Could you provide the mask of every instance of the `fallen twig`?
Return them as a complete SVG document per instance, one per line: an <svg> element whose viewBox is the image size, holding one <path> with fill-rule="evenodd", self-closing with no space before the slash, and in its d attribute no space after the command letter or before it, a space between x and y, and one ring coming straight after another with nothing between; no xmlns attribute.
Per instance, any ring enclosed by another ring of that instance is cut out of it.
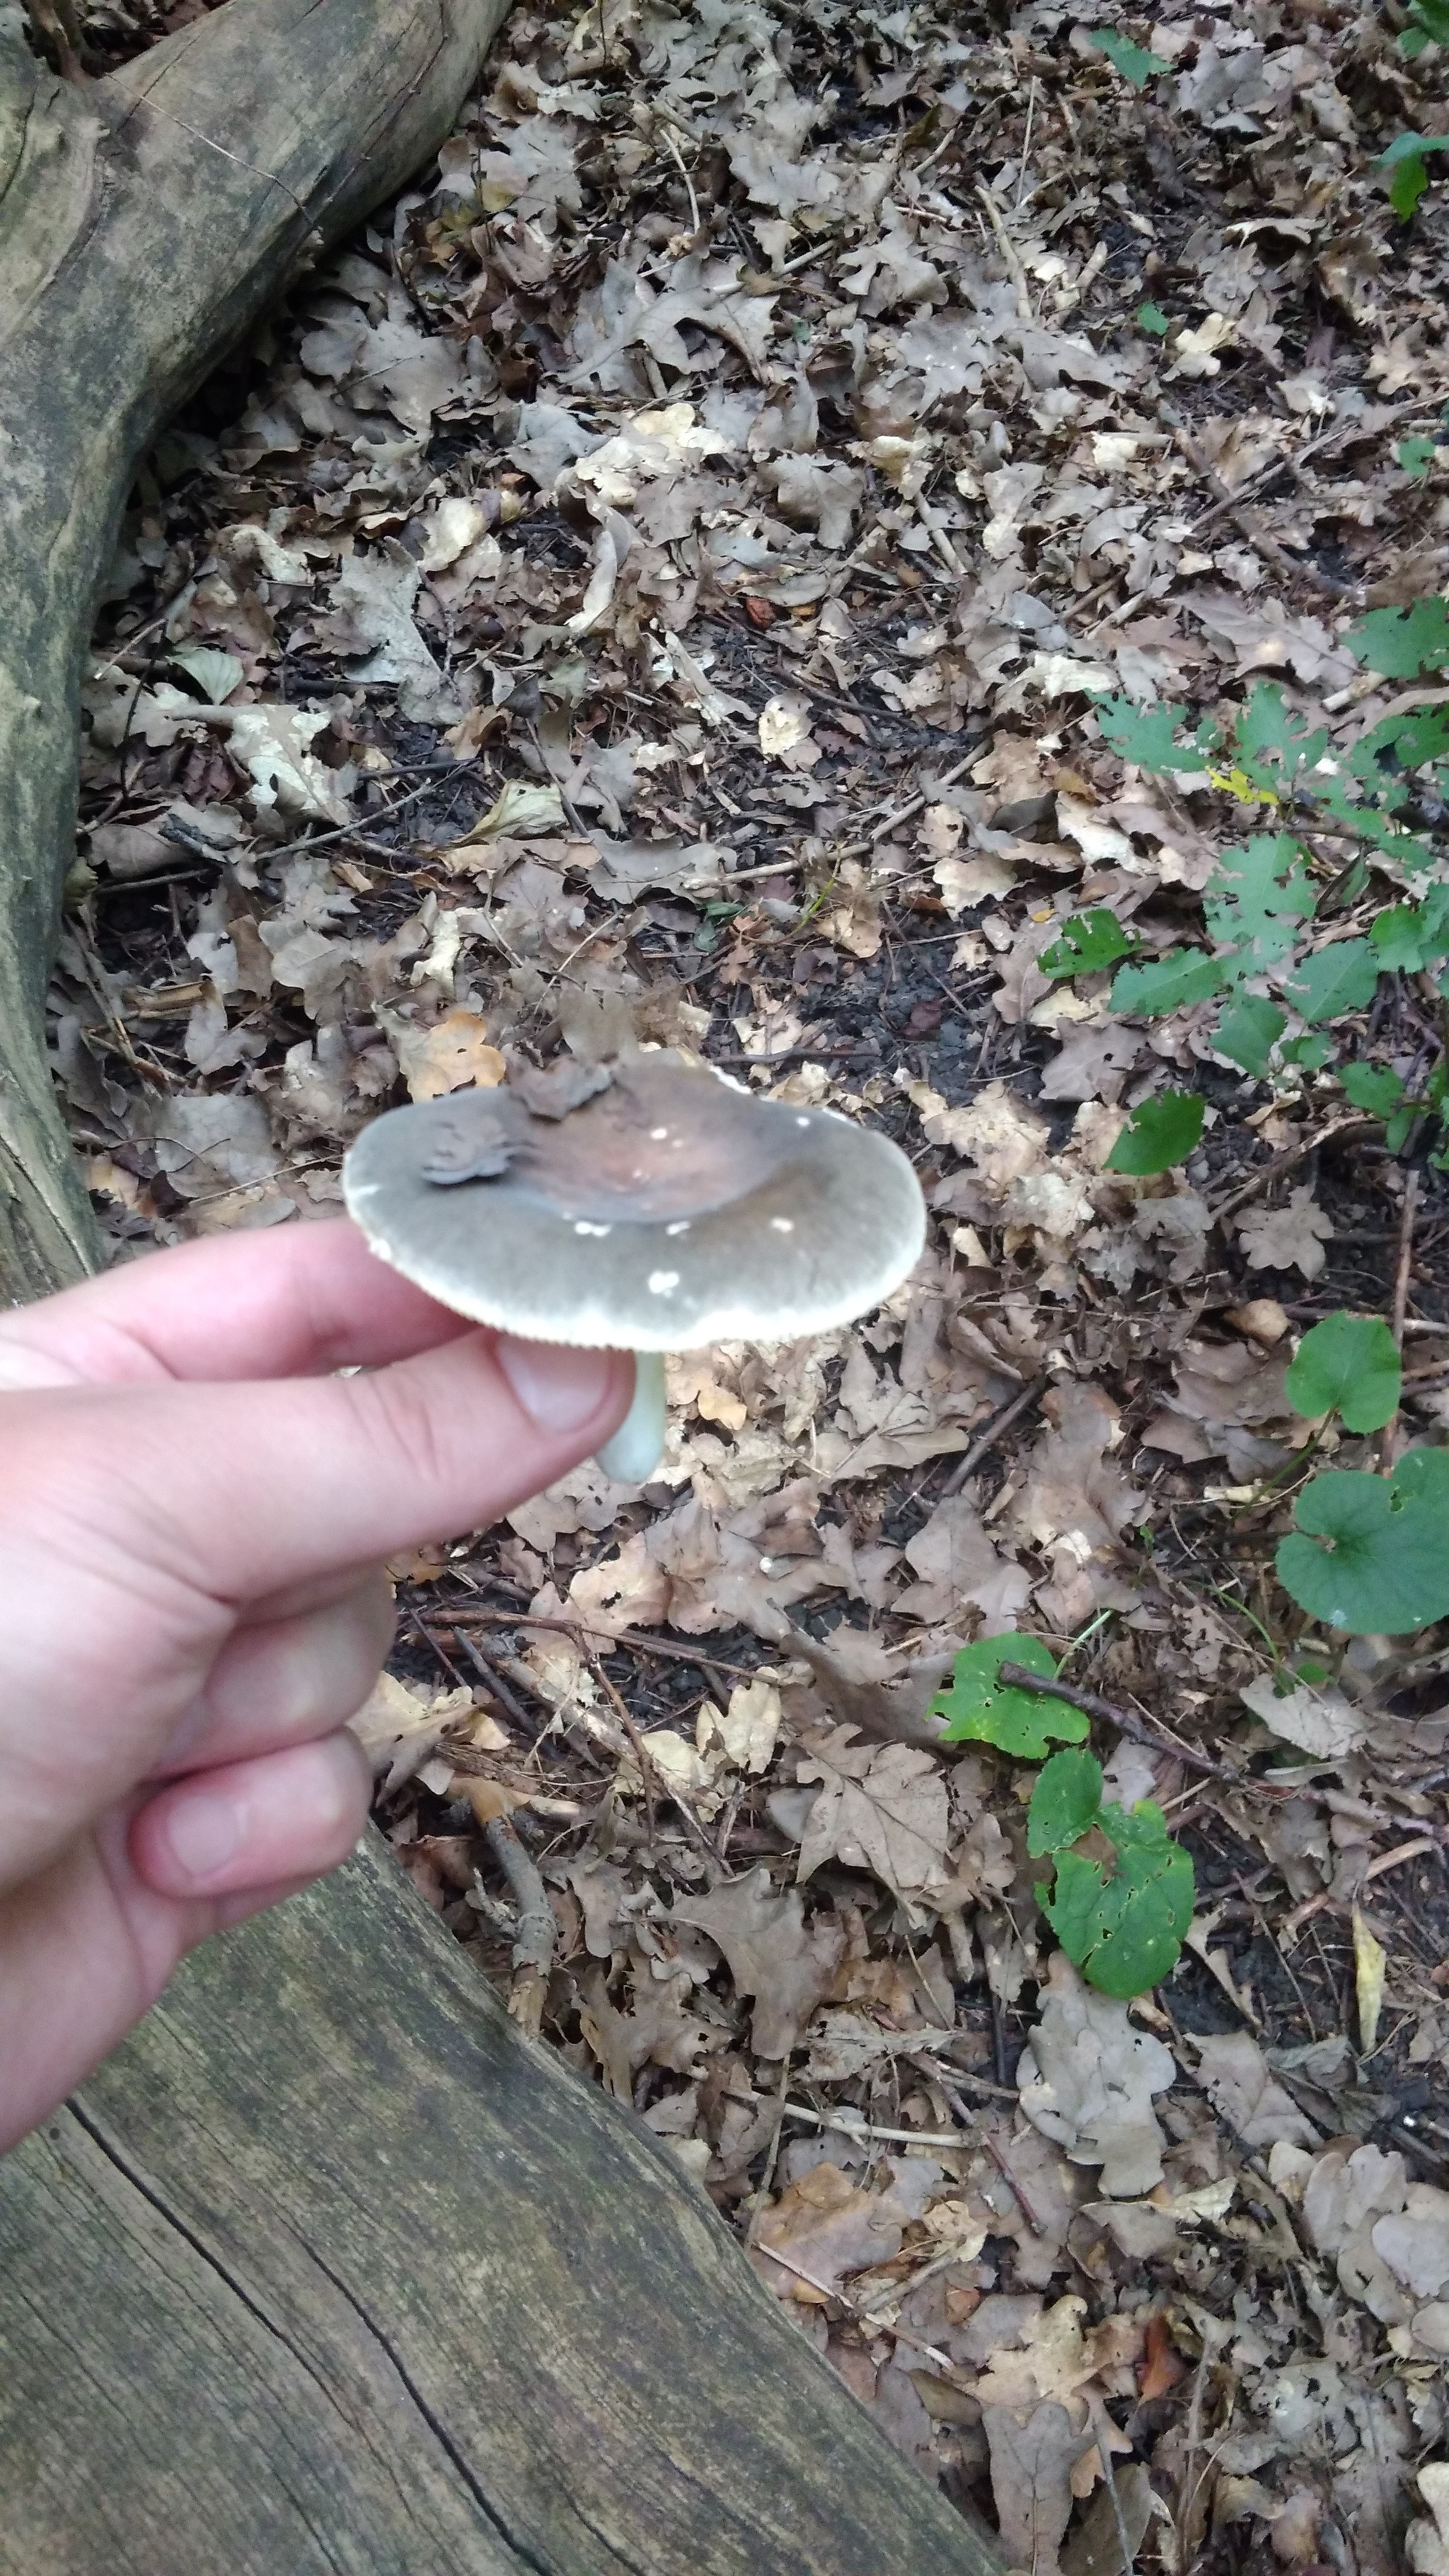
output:
<svg viewBox="0 0 1449 2576"><path fill-rule="evenodd" d="M508 2007L511 2016L533 2037L539 2036L548 1978L552 1965L556 1940L556 1921L541 1876L510 1823L500 1816L484 1826L484 1836L514 1895L518 1910L512 1956L514 1976Z"/></svg>
<svg viewBox="0 0 1449 2576"><path fill-rule="evenodd" d="M959 1493L967 1477L1020 1417L1035 1405L1049 1382L1047 1374L1042 1373L1019 1391L992 1417L982 1432L957 1462L944 1482L942 1489L943 1498L953 1497Z"/></svg>
<svg viewBox="0 0 1449 2576"><path fill-rule="evenodd" d="M1381 1122L1367 1116L1347 1115L1330 1121L1323 1127L1284 1151L1256 1170L1249 1179L1211 1210L1212 1222L1221 1224L1263 1189L1330 1141L1352 1134L1366 1134L1376 1131Z"/></svg>
<svg viewBox="0 0 1449 2576"><path fill-rule="evenodd" d="M1168 1752L1194 1769L1237 1788L1251 1788L1257 1785L1181 1741L1166 1728L1115 1705L1097 1694L1042 1676L1014 1663L1003 1661L997 1678L1007 1686L1058 1699L1109 1725L1153 1752Z"/></svg>

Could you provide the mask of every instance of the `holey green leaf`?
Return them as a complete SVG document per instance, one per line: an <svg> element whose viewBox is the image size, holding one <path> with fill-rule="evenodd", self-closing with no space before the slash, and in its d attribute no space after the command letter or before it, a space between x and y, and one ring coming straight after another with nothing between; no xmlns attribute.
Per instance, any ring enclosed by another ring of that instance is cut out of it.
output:
<svg viewBox="0 0 1449 2576"><path fill-rule="evenodd" d="M1285 1391L1295 1411L1312 1420L1337 1411L1348 1431L1363 1434L1384 1426L1398 1409L1401 1386L1401 1361L1388 1326L1380 1318L1356 1317L1341 1312L1330 1315L1306 1333L1285 1378Z"/></svg>
<svg viewBox="0 0 1449 2576"><path fill-rule="evenodd" d="M1354 1634L1407 1634L1449 1615L1449 1450L1411 1450L1389 1480L1355 1472L1331 1472L1315 1478L1298 1497L1296 1531L1280 1541L1276 1561L1278 1575L1288 1593L1316 1622Z"/></svg>
<svg viewBox="0 0 1449 2576"><path fill-rule="evenodd" d="M1418 600L1406 609L1384 609L1372 611L1350 628L1344 640L1355 657L1371 669L1391 678L1414 679L1424 670L1437 670L1449 661L1449 613L1442 597L1435 595ZM1449 148L1448 137L1440 148Z"/></svg>
<svg viewBox="0 0 1449 2576"><path fill-rule="evenodd" d="M1171 1973L1192 1920L1195 1875L1189 1854L1170 1839L1161 1809L1146 1800L1129 1812L1116 1805L1103 1806L1094 1820L1113 1846L1115 1866L1109 1875L1100 1862L1074 1850L1059 1850L1052 1893L1039 1885L1035 1892L1063 1947L1091 1985L1119 1999L1131 1999Z"/></svg>
<svg viewBox="0 0 1449 2576"><path fill-rule="evenodd" d="M1181 948L1144 965L1124 965L1113 982L1109 1006L1116 1015L1161 1016L1220 991L1228 979L1221 963L1207 951Z"/></svg>
<svg viewBox="0 0 1449 2576"><path fill-rule="evenodd" d="M943 1742L985 1742L1019 1759L1040 1760L1048 1753L1052 1739L1076 1744L1088 1734L1087 1718L1065 1703L999 1683L1001 1662L1008 1661L1053 1680L1057 1666L1049 1650L1035 1638L1010 1634L977 1641L958 1652L951 1680L934 1699L930 1713L947 1717Z"/></svg>
<svg viewBox="0 0 1449 2576"><path fill-rule="evenodd" d="M1171 69L1166 58L1138 45L1128 38L1112 30L1097 30L1090 41L1137 90L1142 90L1148 81Z"/></svg>
<svg viewBox="0 0 1449 2576"><path fill-rule="evenodd" d="M1102 1766L1089 1751L1072 1749L1055 1753L1044 1765L1033 1791L1028 1812L1028 1851L1033 1858L1059 1852L1082 1838L1097 1820L1101 1806Z"/></svg>
<svg viewBox="0 0 1449 2576"><path fill-rule="evenodd" d="M1140 1104L1116 1140L1106 1160L1105 1169L1141 1178L1154 1175L1184 1161L1201 1140L1206 1104L1200 1095L1168 1090Z"/></svg>

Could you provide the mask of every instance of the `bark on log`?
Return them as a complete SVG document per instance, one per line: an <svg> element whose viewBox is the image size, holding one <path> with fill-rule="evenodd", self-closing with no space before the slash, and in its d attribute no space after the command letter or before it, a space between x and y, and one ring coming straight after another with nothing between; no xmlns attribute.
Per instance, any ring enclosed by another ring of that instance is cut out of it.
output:
<svg viewBox="0 0 1449 2576"><path fill-rule="evenodd" d="M0 2167L0 2576L417 2576L998 2576L995 2556L897 2453L752 2274L715 2212L650 2133L518 2030L376 1841L334 1881L195 1955L165 2002L76 2102Z"/></svg>
<svg viewBox="0 0 1449 2576"><path fill-rule="evenodd" d="M58 80L29 52L10 0L0 0L0 1296L14 1302L78 1277L99 1253L90 1208L54 1103L43 1041L43 1000L74 843L80 691L95 602L137 462L160 425L293 276L409 177L447 132L506 10L507 0L232 0L104 80L84 87Z"/></svg>

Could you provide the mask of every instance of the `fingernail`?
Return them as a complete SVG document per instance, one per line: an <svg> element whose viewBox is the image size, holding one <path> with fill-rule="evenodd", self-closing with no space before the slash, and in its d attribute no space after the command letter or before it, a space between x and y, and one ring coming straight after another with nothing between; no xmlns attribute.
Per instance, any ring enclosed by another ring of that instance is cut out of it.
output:
<svg viewBox="0 0 1449 2576"><path fill-rule="evenodd" d="M521 1408L543 1432L559 1434L580 1429L598 1413L605 1400L613 1363L610 1352L525 1341L503 1336L495 1346L497 1362Z"/></svg>
<svg viewBox="0 0 1449 2576"><path fill-rule="evenodd" d="M163 1828L174 1859L184 1874L202 1883L218 1874L233 1859L242 1839L244 1820L237 1800L210 1790L174 1800Z"/></svg>

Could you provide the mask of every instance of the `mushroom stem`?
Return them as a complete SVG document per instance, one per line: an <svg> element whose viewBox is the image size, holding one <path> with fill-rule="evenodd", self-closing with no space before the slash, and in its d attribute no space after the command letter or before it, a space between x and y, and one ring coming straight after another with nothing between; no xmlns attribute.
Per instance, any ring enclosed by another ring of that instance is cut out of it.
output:
<svg viewBox="0 0 1449 2576"><path fill-rule="evenodd" d="M596 1454L598 1462L608 1476L617 1482L638 1484L646 1481L663 1453L666 1423L664 1360L660 1353L634 1353L635 1385L631 1406L622 1424Z"/></svg>

